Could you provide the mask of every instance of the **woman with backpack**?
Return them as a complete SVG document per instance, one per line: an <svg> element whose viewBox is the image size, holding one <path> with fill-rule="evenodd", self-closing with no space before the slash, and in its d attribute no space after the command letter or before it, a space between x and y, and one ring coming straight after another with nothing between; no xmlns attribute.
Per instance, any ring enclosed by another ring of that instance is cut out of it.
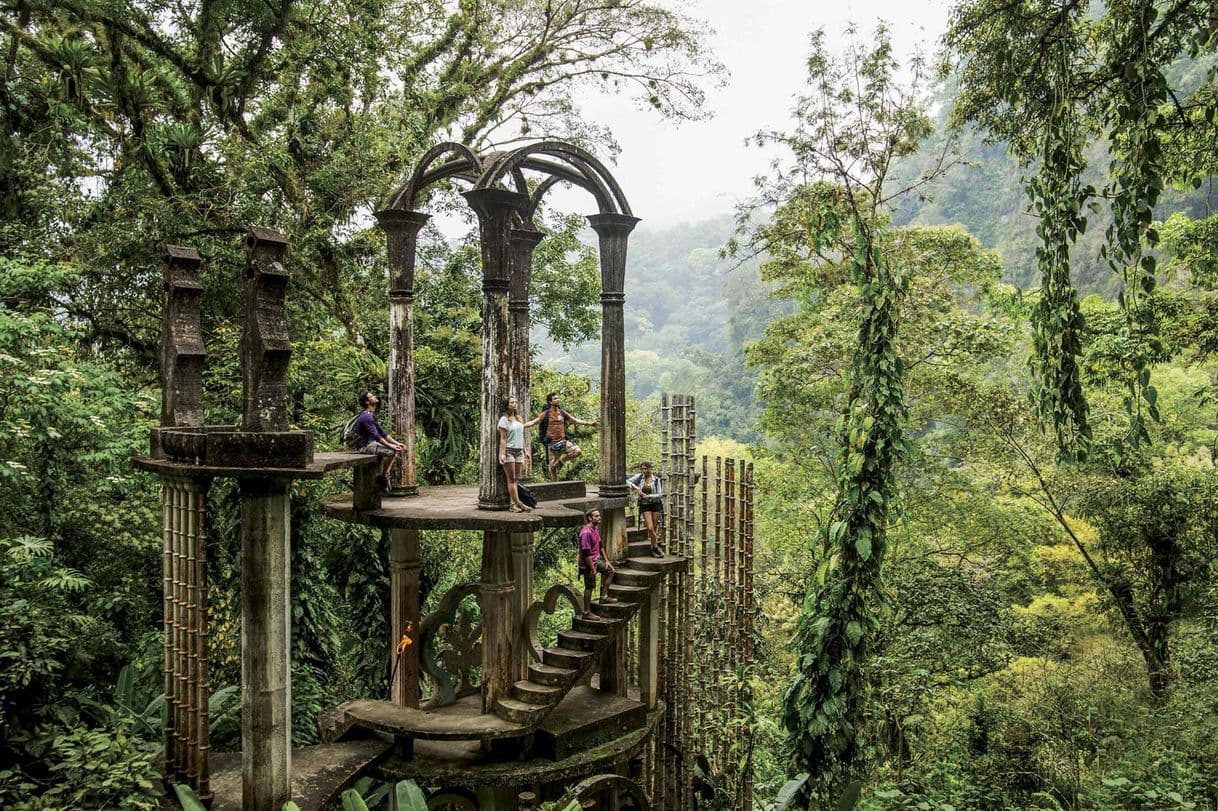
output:
<svg viewBox="0 0 1218 811"><path fill-rule="evenodd" d="M526 462L532 458L524 442L524 428L536 424L537 420L522 423L518 415L518 401L514 396L506 399L503 403L498 424L499 446L498 459L507 479L508 491L511 502L510 512L528 512L532 509L521 501L518 490L517 480L525 475Z"/></svg>
<svg viewBox="0 0 1218 811"><path fill-rule="evenodd" d="M643 461L640 466L641 472L629 478L626 483L638 494L639 511L647 530L653 556L660 557L664 554L659 544L658 519L663 513L662 499L663 494L659 476L652 472L653 464L649 461Z"/></svg>

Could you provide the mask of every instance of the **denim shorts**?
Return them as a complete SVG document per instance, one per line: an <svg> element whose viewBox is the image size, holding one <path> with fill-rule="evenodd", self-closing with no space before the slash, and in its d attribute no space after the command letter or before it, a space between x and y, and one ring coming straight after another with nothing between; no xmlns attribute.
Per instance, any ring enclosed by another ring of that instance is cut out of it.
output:
<svg viewBox="0 0 1218 811"><path fill-rule="evenodd" d="M517 462L522 462L524 459L524 448L515 448L509 447L505 449L505 458L510 462L514 461Z"/></svg>

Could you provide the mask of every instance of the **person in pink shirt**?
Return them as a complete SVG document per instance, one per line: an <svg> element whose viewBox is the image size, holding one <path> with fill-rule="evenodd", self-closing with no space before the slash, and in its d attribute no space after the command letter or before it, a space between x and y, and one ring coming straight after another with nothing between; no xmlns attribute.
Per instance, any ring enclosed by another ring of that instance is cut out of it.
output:
<svg viewBox="0 0 1218 811"><path fill-rule="evenodd" d="M603 602L615 602L616 599L608 595L608 588L612 583L615 572L614 567L601 555L601 541L599 530L601 515L599 509L593 508L585 513L586 523L579 533L579 555L578 568L584 583L583 604L583 617L592 616L591 601L597 573L601 574L602 579L601 590L601 598Z"/></svg>

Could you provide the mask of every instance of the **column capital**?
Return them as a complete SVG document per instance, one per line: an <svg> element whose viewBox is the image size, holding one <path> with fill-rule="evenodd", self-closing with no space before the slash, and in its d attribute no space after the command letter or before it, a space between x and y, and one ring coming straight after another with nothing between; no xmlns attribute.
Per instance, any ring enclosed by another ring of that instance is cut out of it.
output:
<svg viewBox="0 0 1218 811"><path fill-rule="evenodd" d="M375 213L375 217L378 225L384 232L407 231L417 234L431 218L431 215L421 212L399 209L386 209Z"/></svg>
<svg viewBox="0 0 1218 811"><path fill-rule="evenodd" d="M611 236L624 236L630 234L641 219L633 216L609 212L596 214L587 216L590 225L597 234L603 238Z"/></svg>
<svg viewBox="0 0 1218 811"><path fill-rule="evenodd" d="M474 189L461 194L473 209L480 219L491 219L522 211L527 206L528 198L525 194L504 189L492 188Z"/></svg>

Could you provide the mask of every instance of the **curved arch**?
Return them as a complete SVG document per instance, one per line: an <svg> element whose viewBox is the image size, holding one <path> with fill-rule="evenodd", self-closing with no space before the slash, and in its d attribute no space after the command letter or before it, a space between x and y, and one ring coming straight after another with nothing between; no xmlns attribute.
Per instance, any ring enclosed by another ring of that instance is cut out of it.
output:
<svg viewBox="0 0 1218 811"><path fill-rule="evenodd" d="M477 185L478 188L489 188L494 186L504 174L523 165L534 156L546 156L567 162L581 175L597 187L593 192L603 213L633 214L620 186L607 169L598 159L582 148L559 141L543 141L516 149L487 163Z"/></svg>
<svg viewBox="0 0 1218 811"><path fill-rule="evenodd" d="M650 808L650 799L644 789L634 781L616 774L601 774L586 779L573 786L568 792L566 796L578 800L585 800L594 799L602 792L608 790L625 793L633 800L636 807L644 811Z"/></svg>
<svg viewBox="0 0 1218 811"><path fill-rule="evenodd" d="M438 180L468 172L471 180L483 171L483 162L473 151L463 144L452 142L442 142L428 150L418 162L409 179L390 194L385 207L389 209L400 208L407 210L414 210L419 192ZM458 158L446 162L440 169L445 171L428 173L431 166L439 157L452 152Z"/></svg>
<svg viewBox="0 0 1218 811"><path fill-rule="evenodd" d="M539 205L548 191L560 182L569 182L564 178L551 174L540 183L530 196L525 209L521 211L520 216L526 227L534 227L533 219Z"/></svg>

